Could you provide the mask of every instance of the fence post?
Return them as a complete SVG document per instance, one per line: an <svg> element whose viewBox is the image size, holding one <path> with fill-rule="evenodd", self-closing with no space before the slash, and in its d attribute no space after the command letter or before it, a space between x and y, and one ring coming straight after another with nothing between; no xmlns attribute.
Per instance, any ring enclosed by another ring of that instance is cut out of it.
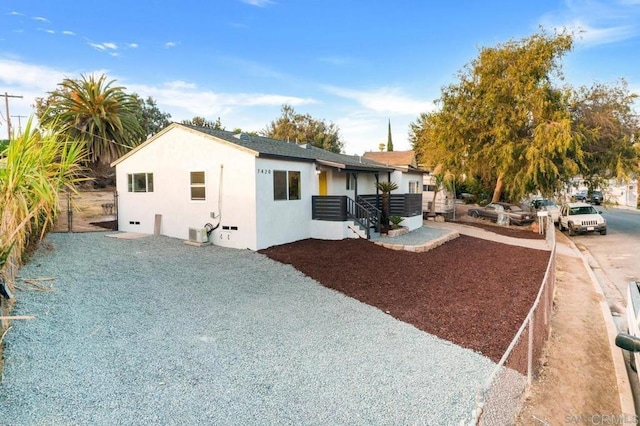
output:
<svg viewBox="0 0 640 426"><path fill-rule="evenodd" d="M71 195L70 191L67 191L67 212L68 228L68 232L72 232L72 225L73 217L71 203Z"/></svg>
<svg viewBox="0 0 640 426"><path fill-rule="evenodd" d="M532 383L532 379L533 373L532 375L533 365L533 345L534 341L533 334L533 318L537 309L533 309L529 317L528 322L528 346L527 363L528 361L527 368L527 383L529 387Z"/></svg>

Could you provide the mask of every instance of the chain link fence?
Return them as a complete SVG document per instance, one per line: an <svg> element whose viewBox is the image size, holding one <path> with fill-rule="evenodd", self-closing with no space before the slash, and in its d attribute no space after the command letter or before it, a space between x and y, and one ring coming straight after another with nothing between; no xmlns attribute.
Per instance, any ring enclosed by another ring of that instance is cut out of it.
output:
<svg viewBox="0 0 640 426"><path fill-rule="evenodd" d="M59 206L58 217L53 232L80 232L103 231L107 229L115 230L117 221L117 192L113 190L93 190L91 191L81 191L77 193L67 192L59 194Z"/></svg>
<svg viewBox="0 0 640 426"><path fill-rule="evenodd" d="M553 222L549 220L544 220L542 226L546 234L546 240L551 249L551 254L540 289L532 307L502 358L484 383L478 390L475 409L472 414L472 424L489 425L500 425L513 424L525 398L527 388L539 372L542 365L542 355L544 346L550 334L550 324L556 280L556 257L555 228Z"/></svg>

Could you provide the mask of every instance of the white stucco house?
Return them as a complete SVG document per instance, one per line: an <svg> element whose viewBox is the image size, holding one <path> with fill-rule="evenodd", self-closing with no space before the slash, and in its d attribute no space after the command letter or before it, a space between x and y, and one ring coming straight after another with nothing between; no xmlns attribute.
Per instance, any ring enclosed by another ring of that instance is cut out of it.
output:
<svg viewBox="0 0 640 426"><path fill-rule="evenodd" d="M291 143L253 135L240 134L174 123L114 162L118 200L118 227L120 231L159 234L186 240L201 238L203 228L208 231L208 240L214 244L231 248L256 250L308 238L328 239L367 238L379 228L380 195L376 189L376 182L392 180L398 184L398 189L391 194L391 215L404 217L403 225L412 230L422 226L422 211L421 176L359 157L329 152L306 144Z"/></svg>

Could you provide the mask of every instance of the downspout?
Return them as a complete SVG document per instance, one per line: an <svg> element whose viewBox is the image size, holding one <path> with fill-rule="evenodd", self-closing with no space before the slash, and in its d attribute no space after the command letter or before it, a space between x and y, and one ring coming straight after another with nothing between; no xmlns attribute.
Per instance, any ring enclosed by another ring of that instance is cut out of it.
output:
<svg viewBox="0 0 640 426"><path fill-rule="evenodd" d="M223 169L224 165L222 163L220 166L219 190L218 195L219 195L218 200L218 223L214 226L210 223L205 224L205 228L207 232L207 236L209 241L211 241L210 235L219 227L221 223L222 207L222 199L223 177Z"/></svg>
<svg viewBox="0 0 640 426"><path fill-rule="evenodd" d="M376 183L376 208L379 210L381 210L381 203L379 191L378 187L379 179L379 172L375 172L374 175Z"/></svg>
<svg viewBox="0 0 640 426"><path fill-rule="evenodd" d="M358 176L357 172L353 173L350 173L353 175L355 184L354 191L354 201L357 200L358 194Z"/></svg>

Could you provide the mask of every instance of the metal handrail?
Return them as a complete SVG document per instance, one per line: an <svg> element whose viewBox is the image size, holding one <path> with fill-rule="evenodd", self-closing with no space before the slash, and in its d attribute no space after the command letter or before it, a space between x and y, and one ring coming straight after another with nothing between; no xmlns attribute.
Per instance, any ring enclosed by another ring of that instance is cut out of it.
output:
<svg viewBox="0 0 640 426"><path fill-rule="evenodd" d="M372 225L377 226L376 221L376 215L371 213L366 207L358 203L354 200L349 197L346 197L347 203L347 216L351 218L356 222L365 228L367 237L368 240L371 237L370 232ZM378 219L378 224L379 222L379 216Z"/></svg>
<svg viewBox="0 0 640 426"><path fill-rule="evenodd" d="M381 230L379 229L382 211L362 197L358 196L356 202L361 205L369 211L372 216L372 221L377 233Z"/></svg>

